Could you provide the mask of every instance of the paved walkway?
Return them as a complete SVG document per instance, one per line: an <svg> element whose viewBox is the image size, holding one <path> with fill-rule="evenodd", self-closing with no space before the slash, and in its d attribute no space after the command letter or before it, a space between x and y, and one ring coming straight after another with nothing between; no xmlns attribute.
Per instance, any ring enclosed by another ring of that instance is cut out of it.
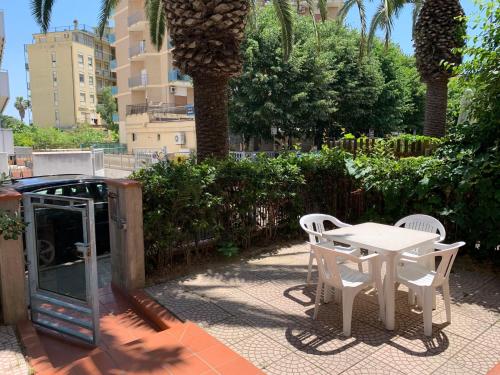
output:
<svg viewBox="0 0 500 375"><path fill-rule="evenodd" d="M308 249L304 244L282 248L270 255L246 262L240 262L148 288L150 295L179 317L196 323L268 374L306 375L339 374L484 374L500 360L500 280L493 275L462 271L457 264L450 279L452 299L452 324L446 325L443 300L439 297L434 315L434 334L430 339L423 336L422 313L410 309L407 303L407 292L401 287L397 294L396 332L388 332L377 319L378 305L372 289L358 294L354 305L352 337L346 338L341 335L342 325L340 307L333 302L321 307L318 321L312 321L316 285L304 285L307 271Z"/></svg>
<svg viewBox="0 0 500 375"><path fill-rule="evenodd" d="M19 375L25 375L30 374L29 367L23 355L13 328L10 326L0 326L0 374Z"/></svg>

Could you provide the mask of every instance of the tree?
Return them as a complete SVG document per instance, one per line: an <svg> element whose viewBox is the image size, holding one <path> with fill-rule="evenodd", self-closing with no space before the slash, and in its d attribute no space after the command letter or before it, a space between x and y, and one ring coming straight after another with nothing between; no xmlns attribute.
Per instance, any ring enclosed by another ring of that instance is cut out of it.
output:
<svg viewBox="0 0 500 375"><path fill-rule="evenodd" d="M25 114L27 109L31 108L31 104L29 100L25 99L21 96L17 96L15 101L14 106L18 111L22 122L24 121Z"/></svg>
<svg viewBox="0 0 500 375"><path fill-rule="evenodd" d="M117 107L116 100L111 92L111 87L105 87L102 91L102 99L101 103L99 103L97 107L97 111L106 124L106 129L114 131L118 131L118 125L114 122L113 117L117 111Z"/></svg>
<svg viewBox="0 0 500 375"><path fill-rule="evenodd" d="M464 46L465 26L464 12L458 0L426 0L423 4L415 26L415 47L417 67L422 80L427 86L424 126L424 134L430 136L441 137L445 135L447 105L448 81L453 74L453 68L461 63L462 56L458 49Z"/></svg>
<svg viewBox="0 0 500 375"><path fill-rule="evenodd" d="M326 137L339 137L343 131L366 135L371 127L379 136L393 131L422 129L424 85L419 82L414 59L405 55L395 46L391 44L386 48L376 40L370 59L358 59L360 33L346 28L334 21L326 21L318 26L322 47L318 52L312 23L308 18L298 17L294 20L294 44L289 60L283 61L280 50L280 28L270 9L265 9L257 13L257 29L247 28L245 41L241 46L244 62L242 76L231 79L230 122L232 131L243 136L246 141L253 137L271 139L271 126L279 129L278 137L290 136L313 139L316 146L321 146Z"/></svg>
<svg viewBox="0 0 500 375"><path fill-rule="evenodd" d="M151 41L159 50L163 44L167 24L174 48L172 52L175 64L183 74L188 74L193 78L195 110L196 114L197 154L199 161L209 157L226 157L229 151L228 138L228 86L229 78L240 73L242 64L239 51L251 5L255 7L255 0L228 0L224 1L188 0L145 0L145 8L150 24ZM292 43L292 7L289 0L271 0L282 27L283 55L287 59ZM54 0L31 0L32 13L44 32L48 29ZM109 17L119 0L102 0L98 28L101 36ZM320 6L324 6L324 0L320 0Z"/></svg>

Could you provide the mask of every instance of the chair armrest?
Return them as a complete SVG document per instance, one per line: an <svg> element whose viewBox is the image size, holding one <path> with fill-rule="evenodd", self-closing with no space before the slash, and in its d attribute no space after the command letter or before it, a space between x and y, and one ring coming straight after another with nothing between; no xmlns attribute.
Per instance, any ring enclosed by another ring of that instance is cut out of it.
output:
<svg viewBox="0 0 500 375"><path fill-rule="evenodd" d="M365 256L363 256L358 258L360 264L361 263L368 261L372 261L381 256L377 253L373 253Z"/></svg>

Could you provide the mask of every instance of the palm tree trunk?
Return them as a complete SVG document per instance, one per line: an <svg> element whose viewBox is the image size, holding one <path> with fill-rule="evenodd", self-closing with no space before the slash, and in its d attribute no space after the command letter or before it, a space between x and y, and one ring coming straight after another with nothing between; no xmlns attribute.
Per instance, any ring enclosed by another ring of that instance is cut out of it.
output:
<svg viewBox="0 0 500 375"><path fill-rule="evenodd" d="M201 74L195 74L193 79L195 115L197 146L197 160L202 161L208 157L225 158L229 152L229 138L228 129L229 125L228 116L228 78L221 74L220 76L209 76Z"/></svg>
<svg viewBox="0 0 500 375"><path fill-rule="evenodd" d="M437 80L429 80L427 83L427 88L425 110L424 131L424 135L436 137L442 137L445 135L445 131L447 107L447 93L448 89L447 87L448 79L439 79Z"/></svg>

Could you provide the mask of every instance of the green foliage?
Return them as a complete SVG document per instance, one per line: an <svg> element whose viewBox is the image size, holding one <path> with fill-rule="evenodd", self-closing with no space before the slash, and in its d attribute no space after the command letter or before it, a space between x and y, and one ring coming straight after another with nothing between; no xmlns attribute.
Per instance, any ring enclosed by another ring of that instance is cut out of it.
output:
<svg viewBox="0 0 500 375"><path fill-rule="evenodd" d="M101 102L97 107L97 111L101 117L102 120L104 120L107 129L116 132L118 131L118 125L113 120L113 115L117 113L117 105L116 100L111 92L111 87L105 87L102 91L102 98Z"/></svg>
<svg viewBox="0 0 500 375"><path fill-rule="evenodd" d="M340 136L342 128L351 133L366 134L371 127L380 135L395 130L420 130L422 126L424 87L419 81L413 58L407 57L397 48L392 45L386 50L377 42L370 58L359 59L359 33L345 28L332 20L317 25L320 41L320 49L314 31L314 25L308 17L294 17L294 45L289 59L283 62L280 39L280 27L270 7L266 7L258 12L255 27L247 29L247 37L241 48L245 61L242 75L231 81L230 122L233 132L243 135L246 142L252 137L271 139L271 127L279 128L278 138L306 136L312 138L317 146L321 146L325 137Z"/></svg>
<svg viewBox="0 0 500 375"><path fill-rule="evenodd" d="M33 125L27 125L9 116L3 116L2 121L4 127L12 129L14 134L14 144L17 146L33 147L35 149L51 149L87 147L95 143L112 143L117 141L117 135L113 132L107 132L95 129L88 125L83 125L71 130L62 130L55 128L44 128Z"/></svg>
<svg viewBox="0 0 500 375"><path fill-rule="evenodd" d="M232 242L223 242L217 250L223 255L228 258L234 257L234 256L238 255L239 251L239 248Z"/></svg>
<svg viewBox="0 0 500 375"><path fill-rule="evenodd" d="M2 236L4 240L17 240L24 231L26 225L25 225L24 221L20 218L18 214L13 214L4 210L0 210L0 236Z"/></svg>

